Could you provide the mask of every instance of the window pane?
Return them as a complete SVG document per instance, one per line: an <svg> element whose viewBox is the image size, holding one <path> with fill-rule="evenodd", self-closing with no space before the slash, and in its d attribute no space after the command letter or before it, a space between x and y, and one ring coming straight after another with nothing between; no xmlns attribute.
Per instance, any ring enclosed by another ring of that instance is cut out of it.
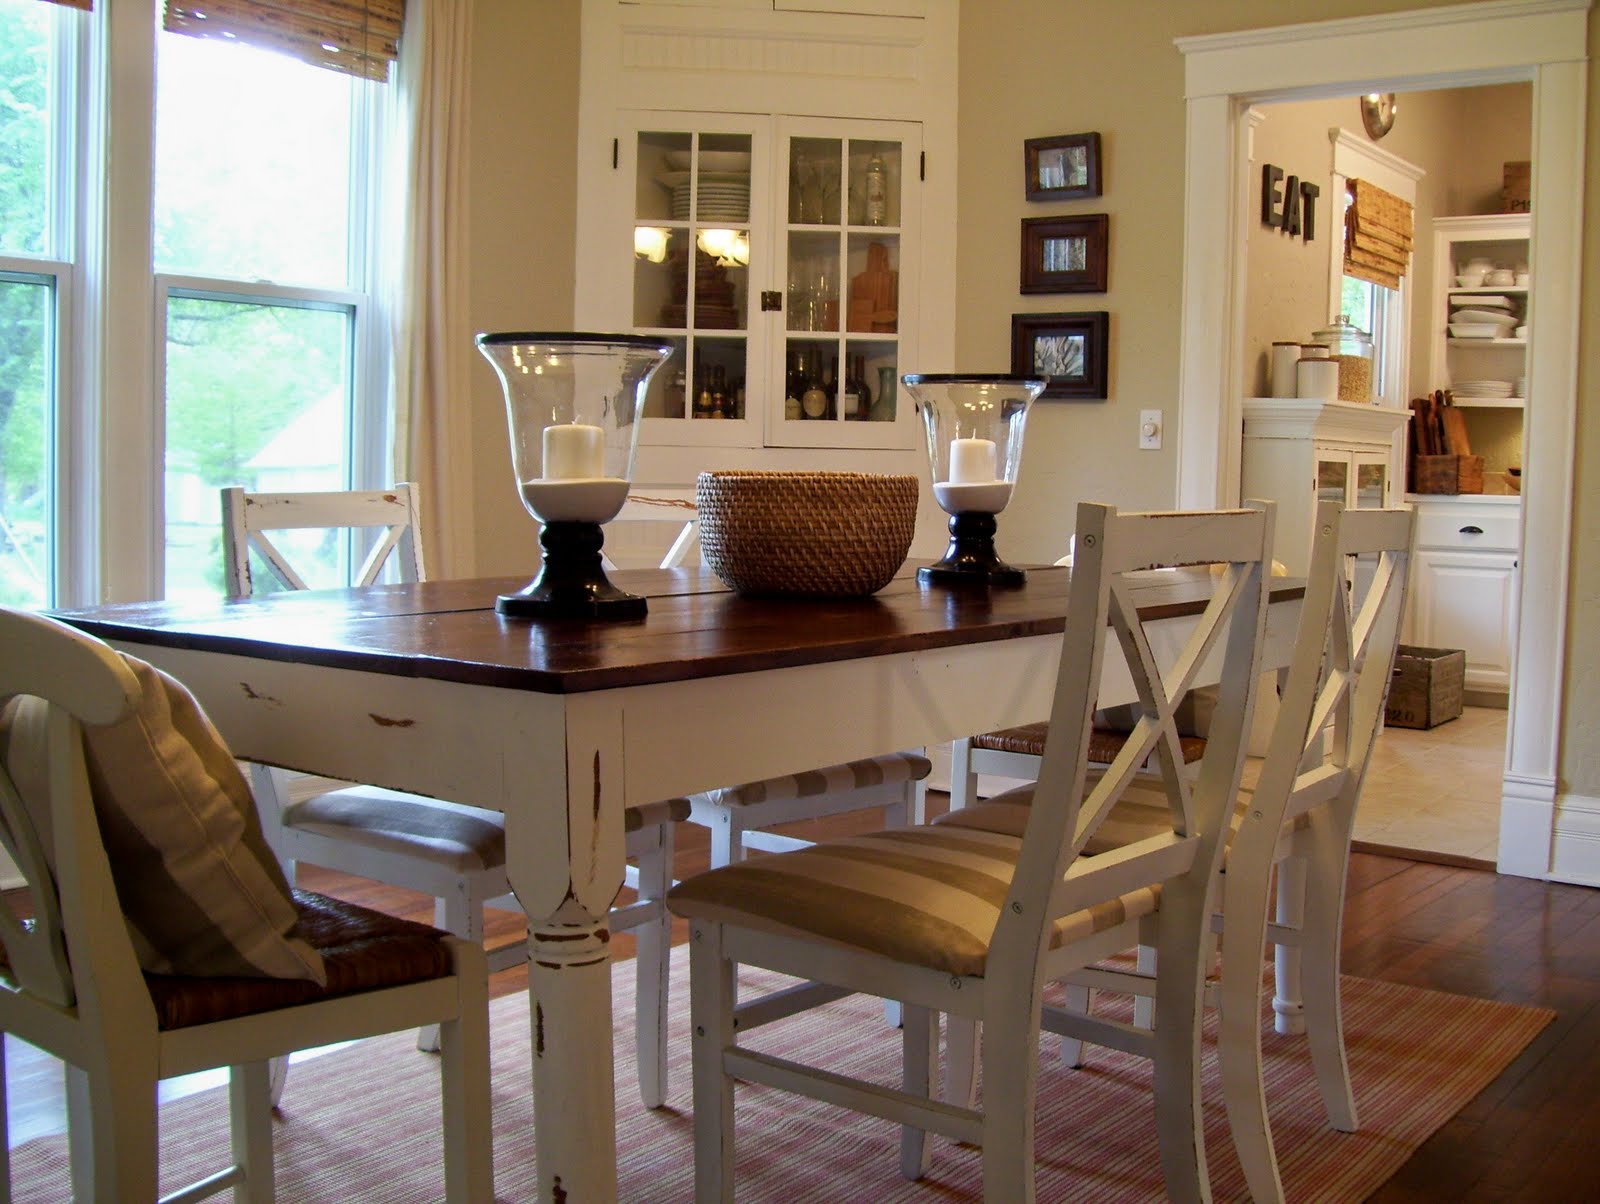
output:
<svg viewBox="0 0 1600 1204"><path fill-rule="evenodd" d="M52 7L33 0L0 0L0 252L42 255L46 250L50 100L49 74Z"/></svg>
<svg viewBox="0 0 1600 1204"><path fill-rule="evenodd" d="M219 488L231 485L270 491L345 489L351 484L348 426L353 315L351 311L172 295L167 320L165 505L166 515L166 597L215 595L223 591ZM317 546L318 570L295 565L317 585L343 584L339 550ZM257 573L257 586L268 588L268 574ZM292 541L286 541L285 554L296 564Z"/></svg>
<svg viewBox="0 0 1600 1204"><path fill-rule="evenodd" d="M0 276L0 604L37 608L51 602L51 449L52 380L51 364L53 297L49 281Z"/></svg>
<svg viewBox="0 0 1600 1204"><path fill-rule="evenodd" d="M155 260L158 271L342 288L349 283L351 146L354 90L365 85L339 73L315 68L264 50L166 33L160 35L157 93Z"/></svg>

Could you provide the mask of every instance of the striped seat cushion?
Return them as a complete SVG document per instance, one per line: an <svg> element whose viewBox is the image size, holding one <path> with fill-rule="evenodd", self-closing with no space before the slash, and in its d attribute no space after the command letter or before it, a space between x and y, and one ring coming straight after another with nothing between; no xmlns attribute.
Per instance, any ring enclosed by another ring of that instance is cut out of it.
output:
<svg viewBox="0 0 1600 1204"><path fill-rule="evenodd" d="M505 865L505 832L503 816L498 812L377 787L355 786L318 795L284 806L281 819L285 826L381 850L425 859L457 873L474 872ZM689 800L678 798L627 809L623 816L627 833L666 822L681 822L689 817Z"/></svg>
<svg viewBox="0 0 1600 1204"><path fill-rule="evenodd" d="M818 938L830 943L959 976L982 976L995 924L1013 876L1022 841L1006 834L972 829L924 826L879 832L820 844L798 851L762 857L689 878L669 892L668 904L677 915L703 918L779 934ZM1052 925L1051 948L1061 947L1158 910L1160 888L1144 888L1061 918Z"/></svg>
<svg viewBox="0 0 1600 1204"><path fill-rule="evenodd" d="M874 757L709 791L701 796L712 804L726 806L744 806L775 801L815 797L894 783L922 780L930 774L932 766L928 758L916 752L901 752Z"/></svg>
<svg viewBox="0 0 1600 1204"><path fill-rule="evenodd" d="M1042 757L1048 730L1048 723L1034 723L983 734L972 738L974 748ZM1087 760L1097 764L1110 764L1121 750L1127 738L1127 732L1096 727L1091 731ZM1180 735L1180 746L1185 763L1197 762L1203 757L1206 746L1205 738Z"/></svg>
<svg viewBox="0 0 1600 1204"><path fill-rule="evenodd" d="M1106 852L1173 829L1166 793L1157 781L1144 782L1135 780L1084 847L1087 855ZM937 825L996 832L1021 839L1030 814L1034 785L1027 785L1010 790L978 804L946 813L933 821ZM1243 790L1230 821L1229 846L1247 812L1254 793L1247 788ZM1310 822L1306 813L1292 819L1286 826L1291 831L1304 829ZM1100 774L1089 776L1086 789L1092 789Z"/></svg>

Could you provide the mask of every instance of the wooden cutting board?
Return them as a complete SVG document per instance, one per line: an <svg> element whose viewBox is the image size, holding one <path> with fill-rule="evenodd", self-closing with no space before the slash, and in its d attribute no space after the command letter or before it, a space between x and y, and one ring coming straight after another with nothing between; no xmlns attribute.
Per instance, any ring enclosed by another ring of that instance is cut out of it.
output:
<svg viewBox="0 0 1600 1204"><path fill-rule="evenodd" d="M1443 421L1446 454L1465 455L1472 455L1464 416L1460 409L1454 406L1445 406L1440 411Z"/></svg>

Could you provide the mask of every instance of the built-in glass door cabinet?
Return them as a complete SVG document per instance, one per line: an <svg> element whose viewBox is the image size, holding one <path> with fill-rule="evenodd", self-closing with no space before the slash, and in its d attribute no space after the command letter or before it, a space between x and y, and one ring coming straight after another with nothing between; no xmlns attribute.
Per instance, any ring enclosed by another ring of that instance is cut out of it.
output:
<svg viewBox="0 0 1600 1204"><path fill-rule="evenodd" d="M915 123L727 115L639 113L621 166L633 181L631 227L621 253L631 261L631 330L670 338L678 352L651 382L642 437L649 445L701 447L908 448L914 445L913 413L896 384L913 344L915 286L916 190L920 131Z"/></svg>
<svg viewBox="0 0 1600 1204"><path fill-rule="evenodd" d="M1532 327L1528 306L1530 292L1528 272L1531 215L1527 213L1435 218L1434 223L1434 286L1430 325L1432 336L1430 387L1451 389L1457 406L1522 408L1526 402L1526 350ZM1495 283L1475 282L1478 271L1485 266L1501 274Z"/></svg>

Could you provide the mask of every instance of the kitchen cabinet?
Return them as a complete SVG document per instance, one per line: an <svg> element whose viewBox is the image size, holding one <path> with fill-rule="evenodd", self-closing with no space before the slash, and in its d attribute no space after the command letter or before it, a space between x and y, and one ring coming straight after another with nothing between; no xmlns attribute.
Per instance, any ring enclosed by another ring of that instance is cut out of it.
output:
<svg viewBox="0 0 1600 1204"><path fill-rule="evenodd" d="M1244 400L1244 431L1241 471L1242 497L1274 500L1279 504L1273 554L1294 576L1308 573L1316 506L1322 500L1339 501L1348 508L1379 508L1396 504L1400 439L1410 411L1363 404L1305 399L1254 398Z"/></svg>
<svg viewBox="0 0 1600 1204"><path fill-rule="evenodd" d="M1418 512L1416 544L1406 642L1430 647L1463 649L1466 653L1465 688L1487 693L1506 693L1509 688L1516 625L1520 535L1520 499L1512 496L1464 496L1408 495Z"/></svg>
<svg viewBox="0 0 1600 1204"><path fill-rule="evenodd" d="M1431 335L1430 387L1451 389L1458 407L1522 408L1527 402L1526 370L1529 323L1527 270L1532 215L1518 213L1434 219L1434 289L1429 319ZM1512 273L1521 283L1460 285L1457 279L1475 260ZM1515 321L1491 335L1495 322L1482 320L1502 314Z"/></svg>

